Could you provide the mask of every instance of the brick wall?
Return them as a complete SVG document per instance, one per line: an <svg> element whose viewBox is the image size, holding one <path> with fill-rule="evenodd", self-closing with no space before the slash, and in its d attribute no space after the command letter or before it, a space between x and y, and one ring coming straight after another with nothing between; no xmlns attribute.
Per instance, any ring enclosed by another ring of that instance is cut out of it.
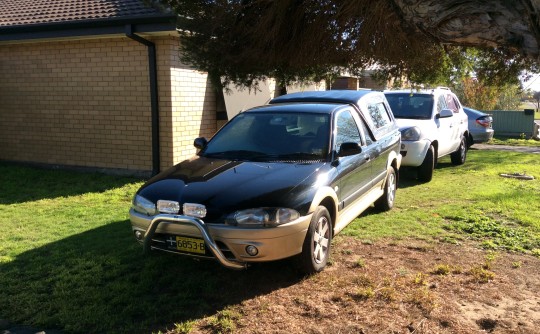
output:
<svg viewBox="0 0 540 334"><path fill-rule="evenodd" d="M181 62L179 50L179 41L177 37L172 37L157 41L160 100L161 117L160 121L162 153L161 162L162 170L194 155L196 151L193 145L194 139L198 137L210 137L216 132L216 93L209 80L207 74L196 71Z"/></svg>
<svg viewBox="0 0 540 334"><path fill-rule="evenodd" d="M0 45L0 160L5 160L86 167L142 171L152 170L151 115L147 51L146 47L128 38L111 38L98 40L87 40ZM194 153L193 138L200 135L209 136L215 131L215 96L204 74L198 73L181 64L178 54L178 37L161 37L156 39L160 96L161 138L161 165L163 169Z"/></svg>

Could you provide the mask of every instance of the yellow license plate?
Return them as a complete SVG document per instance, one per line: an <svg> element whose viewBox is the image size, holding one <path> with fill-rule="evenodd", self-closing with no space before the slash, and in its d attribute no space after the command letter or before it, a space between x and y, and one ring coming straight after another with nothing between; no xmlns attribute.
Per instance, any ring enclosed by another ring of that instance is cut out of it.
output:
<svg viewBox="0 0 540 334"><path fill-rule="evenodd" d="M176 236L177 248L177 250L185 252L200 254L205 254L205 244L203 239L192 238L186 237Z"/></svg>

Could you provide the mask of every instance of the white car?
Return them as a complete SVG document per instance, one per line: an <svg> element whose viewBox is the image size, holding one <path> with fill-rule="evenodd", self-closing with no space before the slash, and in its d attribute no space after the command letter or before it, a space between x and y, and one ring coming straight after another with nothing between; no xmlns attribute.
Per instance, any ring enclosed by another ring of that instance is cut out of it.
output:
<svg viewBox="0 0 540 334"><path fill-rule="evenodd" d="M431 181L434 168L439 158L450 154L452 163L459 166L465 162L468 147L467 140L469 136L468 125L468 119L458 98L447 88L439 87L434 89L424 90L411 90L385 91L385 94L401 132L401 145L402 165L416 167L418 179L424 182Z"/></svg>

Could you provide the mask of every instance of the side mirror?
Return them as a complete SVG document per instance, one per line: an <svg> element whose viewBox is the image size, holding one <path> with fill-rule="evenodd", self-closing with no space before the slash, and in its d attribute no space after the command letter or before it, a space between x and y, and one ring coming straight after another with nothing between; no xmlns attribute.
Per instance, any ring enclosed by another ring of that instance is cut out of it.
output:
<svg viewBox="0 0 540 334"><path fill-rule="evenodd" d="M206 138L202 137L201 137L194 139L194 144L195 148L200 149L201 149L205 148L208 142Z"/></svg>
<svg viewBox="0 0 540 334"><path fill-rule="evenodd" d="M452 110L448 109L442 109L440 113L437 116L437 118L446 118L454 116Z"/></svg>
<svg viewBox="0 0 540 334"><path fill-rule="evenodd" d="M362 152L361 146L357 143L353 142L344 142L346 143L342 143L340 149L338 153L338 157L344 157L359 154Z"/></svg>

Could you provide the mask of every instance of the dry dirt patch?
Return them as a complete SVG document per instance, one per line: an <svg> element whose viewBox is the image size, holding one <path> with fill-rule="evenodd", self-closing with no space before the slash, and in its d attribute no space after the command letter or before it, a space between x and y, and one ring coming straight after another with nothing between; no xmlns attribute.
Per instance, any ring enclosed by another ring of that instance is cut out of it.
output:
<svg viewBox="0 0 540 334"><path fill-rule="evenodd" d="M238 315L233 322L233 333L536 333L540 327L540 259L528 255L489 252L469 245L429 244L414 242L363 244L358 240L347 237L338 237L334 245L331 264L325 271L289 286L245 300L241 304L230 307L230 311ZM197 324L195 332L228 332L228 328L216 328L216 324L210 325L209 318Z"/></svg>

